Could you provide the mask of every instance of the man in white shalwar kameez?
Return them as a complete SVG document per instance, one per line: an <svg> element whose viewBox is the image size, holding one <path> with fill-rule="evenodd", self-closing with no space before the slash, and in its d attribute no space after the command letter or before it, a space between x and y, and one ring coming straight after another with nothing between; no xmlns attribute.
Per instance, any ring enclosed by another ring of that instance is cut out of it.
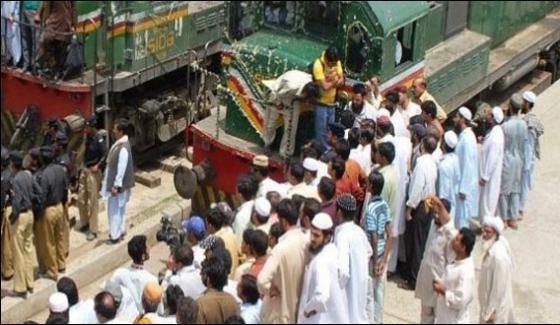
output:
<svg viewBox="0 0 560 325"><path fill-rule="evenodd" d="M435 309L437 301L437 296L433 289L433 280L440 279L444 276L446 266L456 258L452 246L452 242L457 233L454 223L449 213L439 198L432 197L428 199L432 202L435 211L434 218L426 244L426 247L418 275L415 291L415 298L421 299L421 324L433 324L435 320Z"/></svg>
<svg viewBox="0 0 560 325"><path fill-rule="evenodd" d="M345 291L338 280L338 252L336 246L332 241L333 231L333 225L332 219L327 213L319 213L313 218L310 236L311 238L309 251L312 258L306 266L299 305L298 318L297 317L298 324L344 324L349 323L348 305Z"/></svg>
<svg viewBox="0 0 560 325"><path fill-rule="evenodd" d="M496 214L497 207L500 193L504 148L505 142L503 130L500 125L504 118L503 110L499 107L494 107L485 118L491 127L491 131L486 136L482 145L480 160L480 184L481 188L480 195L480 211L479 215L481 219L486 216Z"/></svg>
<svg viewBox="0 0 560 325"><path fill-rule="evenodd" d="M455 151L459 159L461 179L459 185L459 192L455 216L455 224L457 228L468 227L469 218L478 216L479 186L479 163L477 141L474 133L469 126L472 120L472 113L467 107L461 107L454 118L455 130L459 135L459 140Z"/></svg>
<svg viewBox="0 0 560 325"><path fill-rule="evenodd" d="M335 229L335 242L338 249L339 280L346 292L349 309L350 324L369 324L366 310L367 306L369 262L373 252L370 244L364 231L353 222L357 209L357 204L355 198L349 194L342 194L337 200L337 219L343 222Z"/></svg>
<svg viewBox="0 0 560 325"><path fill-rule="evenodd" d="M475 276L474 262L470 255L475 244L476 236L469 228L462 228L452 241L452 247L456 257L455 261L447 266L443 278L434 280L433 287L434 291L438 294L435 312L435 324L466 324L470 323L469 312L469 307L474 298Z"/></svg>
<svg viewBox="0 0 560 325"><path fill-rule="evenodd" d="M528 136L528 130L527 123L521 118L520 113L523 103L520 94L513 94L510 100L510 117L502 126L505 138L505 145L500 196L499 201L499 212L501 217L507 221L507 225L513 229L517 229L517 220L519 216L521 189L522 172L524 167L525 155L525 142Z"/></svg>
<svg viewBox="0 0 560 325"><path fill-rule="evenodd" d="M283 115L283 129L284 131L279 150L280 155L284 157L289 157L293 155L296 145L296 138L300 113L304 102L312 102L319 97L319 90L317 85L313 83L312 76L308 73L296 70L291 70L272 80L264 80L262 84L270 90L270 95L269 100L274 104L266 108L265 115L265 128L263 138L266 147L269 147L274 141L276 135L277 123L278 118Z"/></svg>
<svg viewBox="0 0 560 325"><path fill-rule="evenodd" d="M509 244L507 240L503 235L504 225L501 218L492 216L488 216L484 218L483 231L483 238L485 251L481 267L478 291L478 295L480 303L480 323L486 323L509 324L515 323L513 311L514 310L512 281L514 266L514 262Z"/></svg>
<svg viewBox="0 0 560 325"><path fill-rule="evenodd" d="M458 140L456 133L453 131L447 131L444 135L441 147L444 154L438 164L438 168L437 191L438 197L445 199L450 203L450 214L453 216L455 212L459 181L460 181L460 164L457 156L455 150Z"/></svg>
<svg viewBox="0 0 560 325"><path fill-rule="evenodd" d="M525 142L525 158L524 167L522 175L522 183L520 209L520 217L523 217L523 213L525 210L528 198L528 194L533 185L533 176L536 159L540 159L540 143L539 139L544 133L544 127L542 123L533 111L533 108L536 101L536 95L530 91L526 91L523 95L525 105L523 118L527 124L528 128L528 136Z"/></svg>

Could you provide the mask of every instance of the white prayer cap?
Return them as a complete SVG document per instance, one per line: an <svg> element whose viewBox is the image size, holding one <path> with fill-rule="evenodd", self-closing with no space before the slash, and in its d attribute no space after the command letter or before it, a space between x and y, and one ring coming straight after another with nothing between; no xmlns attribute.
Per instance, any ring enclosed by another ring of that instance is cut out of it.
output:
<svg viewBox="0 0 560 325"><path fill-rule="evenodd" d="M49 297L49 310L54 313L61 313L66 312L69 308L69 304L67 296L65 294L58 292L56 292Z"/></svg>
<svg viewBox="0 0 560 325"><path fill-rule="evenodd" d="M264 197L260 197L255 200L255 202L254 207L256 212L259 216L266 217L270 215L271 209L271 205L269 201L269 200Z"/></svg>
<svg viewBox="0 0 560 325"><path fill-rule="evenodd" d="M319 167L319 163L316 159L312 158L305 158L303 161L303 166L306 170L314 172L318 171Z"/></svg>
<svg viewBox="0 0 560 325"><path fill-rule="evenodd" d="M445 131L444 138L445 142L449 148L454 149L456 146L458 142L458 138L455 132L453 131L447 131L446 133Z"/></svg>
<svg viewBox="0 0 560 325"><path fill-rule="evenodd" d="M470 110L467 107L463 106L459 109L458 113L467 120L470 121L472 120L472 114Z"/></svg>
<svg viewBox="0 0 560 325"><path fill-rule="evenodd" d="M328 230L332 229L333 225L333 222L331 218L328 214L322 212L317 214L313 217L312 224L314 227L320 230Z"/></svg>
<svg viewBox="0 0 560 325"><path fill-rule="evenodd" d="M492 113L493 116L495 120L498 124L502 123L504 119L504 113L501 107L497 106L493 108Z"/></svg>
<svg viewBox="0 0 560 325"><path fill-rule="evenodd" d="M483 222L483 226L488 226L492 228L499 234L501 234L505 228L503 220L499 217L493 216L486 216Z"/></svg>
<svg viewBox="0 0 560 325"><path fill-rule="evenodd" d="M533 104L536 102L536 97L537 97L535 93L531 91L525 91L522 96L524 100Z"/></svg>

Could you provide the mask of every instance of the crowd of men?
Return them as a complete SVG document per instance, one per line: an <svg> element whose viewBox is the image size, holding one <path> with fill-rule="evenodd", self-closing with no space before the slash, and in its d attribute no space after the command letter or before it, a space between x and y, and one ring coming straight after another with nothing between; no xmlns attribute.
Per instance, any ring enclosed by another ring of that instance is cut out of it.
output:
<svg viewBox="0 0 560 325"><path fill-rule="evenodd" d="M189 242L172 248L164 275L160 278L143 268L150 255L146 237L137 235L127 243L132 266L117 270L93 300L80 301L75 283L66 277L58 280L58 292L49 298L50 314L48 323L211 323L382 323L386 279L399 277L401 288L415 291L415 297L421 301L421 323L468 323L475 289L480 300L480 323L513 322L512 274L514 266L513 254L503 232L508 227L516 230L525 210L535 162L540 157L539 138L545 131L532 110L537 97L531 92L513 95L506 110L499 107L478 112L485 134L475 134L473 112L462 106L452 119L450 131L443 126L447 116L428 91L425 79L414 80L411 98L406 87L397 87L380 96L378 78L353 86L353 98L336 122L335 111L336 90L345 80L336 51L331 47L314 63L313 76L297 83L286 74L268 84L278 109L271 121L284 114L285 132L281 151L290 156L295 145L292 128L298 114L285 114L303 102L314 104L316 138L304 146L299 157L294 157L286 164L284 182L273 180L268 155L254 156L250 173L239 176L236 189L242 204L235 210L224 202L213 205L206 216L193 216L182 223ZM11 234L17 294L33 290L27 268L34 230L49 227L48 236L36 231L35 239L48 241L63 236L64 221L59 221L68 182L53 176L63 172L41 147L43 178L37 182L47 195L44 217L32 222L33 175L21 169L21 156L11 154L11 211L5 219ZM102 192L109 201L110 239L116 243L124 238L125 208L133 182L130 149L123 125L117 124L113 133L116 141L108 154ZM48 275L56 279L57 271L63 271L66 247L44 245L48 258L40 259ZM476 239L474 225L481 225L484 252L477 289L475 282L475 263L471 255ZM94 180L98 161L92 160L84 174ZM93 234L97 235L92 217L83 209Z"/></svg>
<svg viewBox="0 0 560 325"><path fill-rule="evenodd" d="M46 77L58 78L62 77L63 67L66 59L68 46L73 36L77 22L77 13L74 1L2 1L1 27L3 50L3 63L36 73L41 69L41 73Z"/></svg>

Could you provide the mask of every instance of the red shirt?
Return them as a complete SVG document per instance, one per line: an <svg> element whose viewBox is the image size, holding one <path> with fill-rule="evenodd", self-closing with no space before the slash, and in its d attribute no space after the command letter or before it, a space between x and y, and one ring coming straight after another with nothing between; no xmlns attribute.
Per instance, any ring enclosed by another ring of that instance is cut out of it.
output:
<svg viewBox="0 0 560 325"><path fill-rule="evenodd" d="M337 197L345 193L351 194L355 198L357 202L363 202L365 194L361 187L355 184L351 181L343 177L343 178L337 181L336 182L336 197Z"/></svg>
<svg viewBox="0 0 560 325"><path fill-rule="evenodd" d="M256 259L256 260L249 270L248 274L253 276L256 278L258 278L258 276L264 267L265 264L268 258L268 254L264 256Z"/></svg>

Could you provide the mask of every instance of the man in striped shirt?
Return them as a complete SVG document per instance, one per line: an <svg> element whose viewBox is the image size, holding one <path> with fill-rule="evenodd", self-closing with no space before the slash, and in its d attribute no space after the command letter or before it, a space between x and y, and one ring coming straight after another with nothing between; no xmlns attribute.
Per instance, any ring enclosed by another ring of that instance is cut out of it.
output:
<svg viewBox="0 0 560 325"><path fill-rule="evenodd" d="M370 283L368 293L368 316L371 323L379 324L383 323L383 306L386 277L387 265L392 246L392 229L390 209L386 201L380 196L384 186L384 179L382 174L378 171L373 171L369 176L368 181L372 197L368 204L365 217L362 221L362 226L366 232L374 253L370 263Z"/></svg>

